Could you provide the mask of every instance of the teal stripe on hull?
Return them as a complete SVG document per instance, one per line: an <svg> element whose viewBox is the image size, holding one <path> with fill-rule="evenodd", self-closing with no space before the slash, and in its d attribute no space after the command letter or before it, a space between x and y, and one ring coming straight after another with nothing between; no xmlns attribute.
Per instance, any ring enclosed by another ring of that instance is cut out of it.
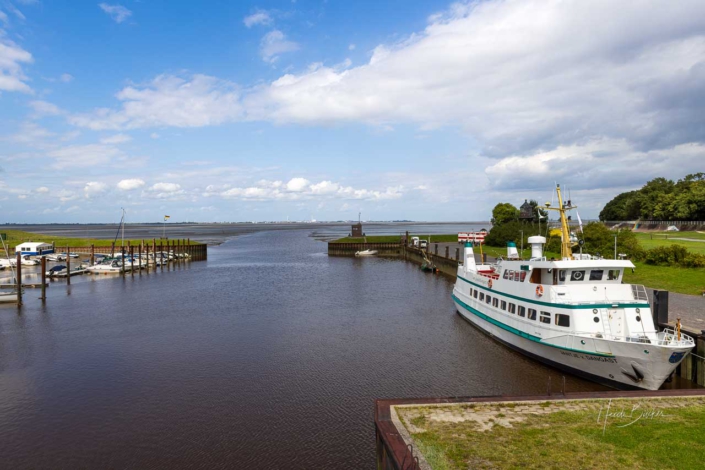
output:
<svg viewBox="0 0 705 470"><path fill-rule="evenodd" d="M590 355L602 357L615 357L611 354L591 352L564 347L543 342L541 338L524 332L501 322L471 307L459 299L453 292L452 296L453 300L462 306L471 313L488 322L504 330L531 341L553 348Z"/></svg>
<svg viewBox="0 0 705 470"><path fill-rule="evenodd" d="M621 308L650 308L649 303L636 303L602 304L586 304L580 305L545 302L521 297L491 289L485 286L481 285L457 275L457 278L476 287L480 288L495 295L500 295L521 301L535 304L545 306L568 309L582 309L605 308L613 308L614 305L618 305Z"/></svg>

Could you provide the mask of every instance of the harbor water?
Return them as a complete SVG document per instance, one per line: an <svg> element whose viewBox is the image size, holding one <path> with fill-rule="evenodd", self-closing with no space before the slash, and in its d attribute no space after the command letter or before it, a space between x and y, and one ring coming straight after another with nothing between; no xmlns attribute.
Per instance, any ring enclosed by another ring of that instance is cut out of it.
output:
<svg viewBox="0 0 705 470"><path fill-rule="evenodd" d="M450 295L454 283L447 278L422 273L417 266L397 259L327 257L326 244L314 238L314 228L251 233L210 248L208 260L173 266L168 270L117 277L76 277L68 287L59 280L48 289L48 300L42 306L36 291L26 290L24 307L0 306L0 468L171 468L306 469L375 467L374 400L378 398L546 393L549 376L555 390L560 389L561 374L500 345L471 326L456 313ZM568 391L603 390L600 386L567 375Z"/></svg>

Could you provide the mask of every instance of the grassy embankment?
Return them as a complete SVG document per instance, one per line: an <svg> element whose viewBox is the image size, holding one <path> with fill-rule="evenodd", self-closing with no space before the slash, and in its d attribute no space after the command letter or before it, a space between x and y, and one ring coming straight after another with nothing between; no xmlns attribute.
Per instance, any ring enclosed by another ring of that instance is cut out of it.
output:
<svg viewBox="0 0 705 470"><path fill-rule="evenodd" d="M0 233L8 235L5 244L10 248L11 254L14 254L14 247L17 245L27 241L38 242L55 243L57 251L61 252L67 247L86 247L92 245L99 247L110 246L114 240L110 239L76 238L71 238L52 235L41 234L15 230L8 230L0 227ZM129 239L130 245L136 245L141 243L142 239ZM5 252L0 244L0 254ZM191 244L200 244L192 241ZM119 239L117 245L121 244ZM129 240L125 240L126 245Z"/></svg>
<svg viewBox="0 0 705 470"><path fill-rule="evenodd" d="M705 442L700 438L705 420L705 403L703 399L673 399L654 401L645 400L638 402L639 408L632 412L635 401L611 400L610 413L626 412L626 417L611 415L606 424L598 416L604 418L607 402L574 402L575 409L562 409L564 405L546 402L539 405L545 409L556 408L550 412L534 414L513 411L512 404L467 406L490 417L491 429L482 431L472 418L457 422L427 418L439 412L438 408L420 407L422 415L409 419L402 414L402 420L408 429L410 424L416 447L420 450L434 470L477 468L586 468L673 469L702 468L702 457L705 453ZM512 420L509 428L500 423L518 416L519 420ZM459 414L467 411L448 408L450 413Z"/></svg>
<svg viewBox="0 0 705 470"><path fill-rule="evenodd" d="M336 243L400 243L402 236L398 235L386 235L382 236L371 236L354 238L352 237L346 237L332 241ZM431 243L457 242L458 236L457 234L429 235L416 235L414 234L409 236L411 237L415 236L427 240Z"/></svg>

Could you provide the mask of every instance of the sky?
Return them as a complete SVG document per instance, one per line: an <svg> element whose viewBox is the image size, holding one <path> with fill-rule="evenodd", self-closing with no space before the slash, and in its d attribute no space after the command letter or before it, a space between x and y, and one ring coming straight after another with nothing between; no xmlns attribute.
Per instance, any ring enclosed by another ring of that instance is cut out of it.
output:
<svg viewBox="0 0 705 470"><path fill-rule="evenodd" d="M705 169L705 1L493 0L452 3L432 0L348 1L326 0L236 1L123 0L119 3L76 0L0 0L0 223L117 222L124 207L128 221L192 221L203 222L309 220L371 220L488 220L497 202L550 201L556 181L569 192L583 219L596 218L603 205L618 193L633 189L658 176L676 179Z"/></svg>

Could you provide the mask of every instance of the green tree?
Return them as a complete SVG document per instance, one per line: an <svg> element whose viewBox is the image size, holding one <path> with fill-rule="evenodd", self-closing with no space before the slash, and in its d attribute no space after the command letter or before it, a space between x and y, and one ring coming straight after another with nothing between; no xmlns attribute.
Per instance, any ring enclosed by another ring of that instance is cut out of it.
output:
<svg viewBox="0 0 705 470"><path fill-rule="evenodd" d="M539 213L544 219L542 220L547 220L548 212L548 211L540 206L536 200L530 200L529 203L530 204L532 208L532 212L534 216L533 221L534 222L538 223L539 219Z"/></svg>
<svg viewBox="0 0 705 470"><path fill-rule="evenodd" d="M498 203L494 208L492 212L492 221L493 225L498 225L513 221L517 221L519 216L520 211L516 207L509 203Z"/></svg>

